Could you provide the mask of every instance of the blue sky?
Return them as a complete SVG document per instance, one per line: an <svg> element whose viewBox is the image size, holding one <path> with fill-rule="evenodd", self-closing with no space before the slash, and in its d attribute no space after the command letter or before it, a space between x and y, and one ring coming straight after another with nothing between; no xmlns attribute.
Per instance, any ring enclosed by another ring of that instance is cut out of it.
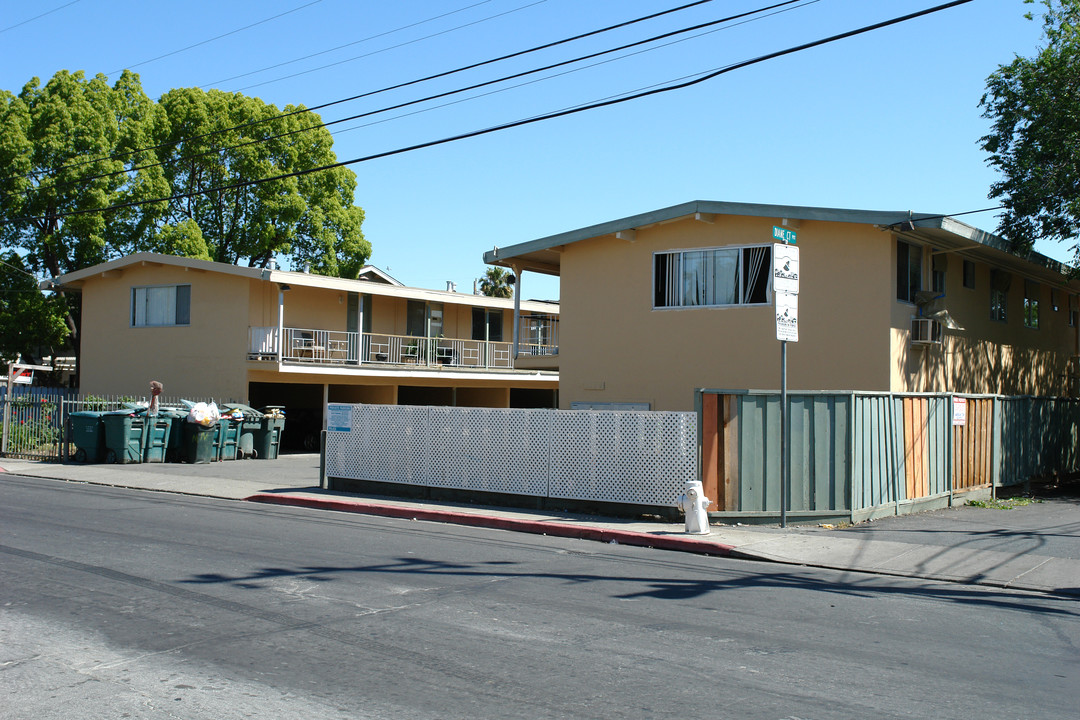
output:
<svg viewBox="0 0 1080 720"><path fill-rule="evenodd" d="M1023 0L978 0L927 17L742 69L686 89L353 166L358 178L356 201L366 212L364 231L373 246L372 262L409 285L442 289L452 280L465 292L483 272L482 253L487 250L696 199L954 214L994 206L986 194L995 178L976 142L989 128L978 107L987 75L1017 54L1032 55L1039 41L1041 24L1023 19ZM174 87L212 87L257 96L269 103L317 105L487 59L684 4L674 0L376 0L296 0L148 2L144 0L0 0L0 87L15 93L34 75L45 80L61 69L117 77L123 67L139 72L146 93L155 98ZM936 5L935 0L821 0L801 3L794 9L622 59L497 92L479 91L459 96L473 99L412 114L389 113L377 124L345 123L333 129L338 160L346 160L496 125L671 81ZM771 4L766 0L716 0L700 7L551 50L321 111L325 122L505 75ZM557 280L526 273L524 297L556 298ZM1072 256L1065 245L1043 244L1036 249L1062 261ZM959 218L993 232L994 212Z"/></svg>

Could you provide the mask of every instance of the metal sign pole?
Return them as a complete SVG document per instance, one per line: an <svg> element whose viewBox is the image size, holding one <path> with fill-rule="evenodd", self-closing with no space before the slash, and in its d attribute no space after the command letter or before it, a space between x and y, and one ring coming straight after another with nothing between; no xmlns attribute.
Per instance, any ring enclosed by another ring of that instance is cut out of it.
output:
<svg viewBox="0 0 1080 720"><path fill-rule="evenodd" d="M786 515L789 481L789 462L790 454L789 439L787 427L788 421L787 386L787 341L781 341L781 413L780 417L781 449L780 516L780 528L786 528Z"/></svg>
<svg viewBox="0 0 1080 720"><path fill-rule="evenodd" d="M781 343L780 446L780 527L786 529L788 503L790 492L790 448L787 385L787 346L789 341L798 342L799 248L795 246L796 236L794 231L774 226L772 236L782 242L773 245L773 287L777 337Z"/></svg>

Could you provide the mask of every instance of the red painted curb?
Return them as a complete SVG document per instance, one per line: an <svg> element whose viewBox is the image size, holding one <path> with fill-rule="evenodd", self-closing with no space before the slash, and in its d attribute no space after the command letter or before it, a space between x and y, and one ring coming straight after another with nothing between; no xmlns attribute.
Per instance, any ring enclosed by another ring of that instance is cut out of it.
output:
<svg viewBox="0 0 1080 720"><path fill-rule="evenodd" d="M338 500L259 493L243 499L251 502L333 510L371 515L438 522L588 540L608 543L613 541L622 544L709 555L728 556L737 548L726 544L682 537L659 536L639 532L490 516L443 510L384 505L362 501Z"/></svg>

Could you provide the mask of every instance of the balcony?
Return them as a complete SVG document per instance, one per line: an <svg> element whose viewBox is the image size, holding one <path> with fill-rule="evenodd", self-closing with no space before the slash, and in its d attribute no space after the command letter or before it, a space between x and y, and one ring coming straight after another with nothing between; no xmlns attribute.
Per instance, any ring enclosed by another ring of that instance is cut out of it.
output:
<svg viewBox="0 0 1080 720"><path fill-rule="evenodd" d="M447 367L469 369L514 369L513 343L453 338L428 338L377 333L365 333L296 328L284 328L280 340L278 327L249 327L249 359L280 361L286 363L355 367L361 366ZM520 342L519 357L552 357L558 355L558 346L538 343Z"/></svg>

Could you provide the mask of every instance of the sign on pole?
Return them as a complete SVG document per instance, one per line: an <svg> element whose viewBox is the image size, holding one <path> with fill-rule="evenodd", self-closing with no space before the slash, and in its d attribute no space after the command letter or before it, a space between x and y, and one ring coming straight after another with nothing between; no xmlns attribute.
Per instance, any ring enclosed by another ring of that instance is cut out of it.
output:
<svg viewBox="0 0 1080 720"><path fill-rule="evenodd" d="M795 294L799 294L799 250L797 246L781 244L773 244L773 292L783 292Z"/></svg>
<svg viewBox="0 0 1080 720"><path fill-rule="evenodd" d="M796 231L778 226L773 226L773 238L778 241L792 245L795 245L797 241L797 236Z"/></svg>
<svg viewBox="0 0 1080 720"><path fill-rule="evenodd" d="M798 294L783 292L775 292L776 332L777 339L781 341L798 342Z"/></svg>
<svg viewBox="0 0 1080 720"><path fill-rule="evenodd" d="M773 282L776 322L776 335L778 340L783 341L798 342L798 303L799 281L799 247L782 244L773 244Z"/></svg>

